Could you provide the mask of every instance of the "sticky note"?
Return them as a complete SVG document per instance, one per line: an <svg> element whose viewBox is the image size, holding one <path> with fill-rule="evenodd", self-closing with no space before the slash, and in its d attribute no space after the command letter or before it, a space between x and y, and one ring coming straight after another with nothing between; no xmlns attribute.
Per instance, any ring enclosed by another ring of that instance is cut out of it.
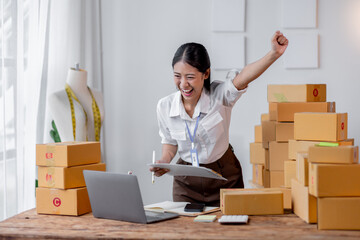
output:
<svg viewBox="0 0 360 240"><path fill-rule="evenodd" d="M214 222L216 218L216 215L201 215L197 216L195 219L194 217L194 222Z"/></svg>
<svg viewBox="0 0 360 240"><path fill-rule="evenodd" d="M316 146L325 147L336 147L340 145L337 143L325 142L321 142L318 144L316 144Z"/></svg>

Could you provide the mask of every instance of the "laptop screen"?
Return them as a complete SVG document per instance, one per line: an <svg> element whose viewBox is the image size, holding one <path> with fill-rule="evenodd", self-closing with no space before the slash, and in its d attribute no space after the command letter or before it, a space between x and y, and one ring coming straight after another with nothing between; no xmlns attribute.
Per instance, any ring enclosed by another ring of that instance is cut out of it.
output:
<svg viewBox="0 0 360 240"><path fill-rule="evenodd" d="M119 220L142 223L146 223L146 218L142 199L137 177L133 175L96 171L84 170L84 174L93 213L94 217Z"/></svg>

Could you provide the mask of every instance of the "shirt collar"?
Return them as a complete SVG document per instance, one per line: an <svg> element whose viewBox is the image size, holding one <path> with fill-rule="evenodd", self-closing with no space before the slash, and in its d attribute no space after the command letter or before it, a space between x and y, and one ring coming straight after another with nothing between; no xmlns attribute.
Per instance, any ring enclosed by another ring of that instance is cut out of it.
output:
<svg viewBox="0 0 360 240"><path fill-rule="evenodd" d="M206 114L209 112L210 106L210 98L209 93L207 90L203 89L202 93L194 111L193 118L197 118L201 112L202 113ZM170 113L170 117L181 116L179 117L185 118L187 115L184 108L183 103L181 100L181 92L179 91L177 92L176 92L172 102L171 105Z"/></svg>

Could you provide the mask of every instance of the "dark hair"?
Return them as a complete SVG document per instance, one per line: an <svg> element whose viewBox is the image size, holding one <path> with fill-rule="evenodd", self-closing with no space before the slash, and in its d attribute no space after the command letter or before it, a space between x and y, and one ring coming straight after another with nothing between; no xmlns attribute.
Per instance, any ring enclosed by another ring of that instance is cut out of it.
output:
<svg viewBox="0 0 360 240"><path fill-rule="evenodd" d="M183 61L191 66L196 68L199 72L204 73L205 73L207 69L209 69L211 65L210 63L210 59L208 53L206 49L202 44L196 43L185 43L178 48L173 58L172 65L173 69L176 63L180 61ZM210 72L208 78L204 80L204 88L208 90L209 92L210 88Z"/></svg>

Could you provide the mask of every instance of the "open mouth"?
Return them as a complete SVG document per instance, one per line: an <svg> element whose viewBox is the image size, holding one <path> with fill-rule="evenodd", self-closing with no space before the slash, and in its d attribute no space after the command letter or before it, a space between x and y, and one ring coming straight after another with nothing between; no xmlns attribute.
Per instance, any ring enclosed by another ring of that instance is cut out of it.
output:
<svg viewBox="0 0 360 240"><path fill-rule="evenodd" d="M191 95L193 91L193 87L192 89L184 90L186 89L181 89L181 90L184 96L185 95L187 97L191 96Z"/></svg>

